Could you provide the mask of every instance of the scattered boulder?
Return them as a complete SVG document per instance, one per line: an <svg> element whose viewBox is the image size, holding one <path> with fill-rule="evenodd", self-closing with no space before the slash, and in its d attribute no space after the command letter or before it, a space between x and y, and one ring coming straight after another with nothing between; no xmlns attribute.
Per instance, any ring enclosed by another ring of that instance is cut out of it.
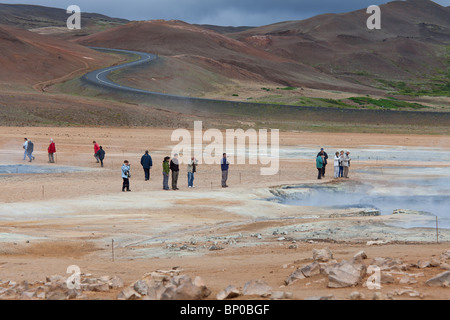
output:
<svg viewBox="0 0 450 320"><path fill-rule="evenodd" d="M367 255L364 251L360 251L354 255L352 261L354 263L362 263L362 259L363 260L367 259Z"/></svg>
<svg viewBox="0 0 450 320"><path fill-rule="evenodd" d="M316 262L309 264L297 269L285 280L285 285L289 285L298 280L313 276L321 273L320 263Z"/></svg>
<svg viewBox="0 0 450 320"><path fill-rule="evenodd" d="M361 293L357 291L355 291L351 293L349 298L351 299L349 300L361 300L365 299L365 298L364 294Z"/></svg>
<svg viewBox="0 0 450 320"><path fill-rule="evenodd" d="M357 264L349 262L344 260L340 263L329 267L328 274L328 287L333 288L353 287L361 283L363 277L366 273L366 266L362 264Z"/></svg>
<svg viewBox="0 0 450 320"><path fill-rule="evenodd" d="M133 288L129 287L127 287L122 290L117 297L118 300L137 300L141 298L141 295L134 290Z"/></svg>
<svg viewBox="0 0 450 320"><path fill-rule="evenodd" d="M253 280L248 282L244 285L243 292L242 290L243 295L254 295L263 297L267 297L271 295L272 291L272 288L266 283L262 280Z"/></svg>
<svg viewBox="0 0 450 320"><path fill-rule="evenodd" d="M240 292L235 286L231 285L230 285L216 295L216 298L219 300L231 299L236 297L240 296L241 293Z"/></svg>
<svg viewBox="0 0 450 320"><path fill-rule="evenodd" d="M328 261L333 259L333 255L331 251L327 248L323 248L325 249L313 249L313 260L319 262L328 262Z"/></svg>
<svg viewBox="0 0 450 320"><path fill-rule="evenodd" d="M426 284L429 286L436 286L449 287L450 283L450 271L445 271L426 281Z"/></svg>

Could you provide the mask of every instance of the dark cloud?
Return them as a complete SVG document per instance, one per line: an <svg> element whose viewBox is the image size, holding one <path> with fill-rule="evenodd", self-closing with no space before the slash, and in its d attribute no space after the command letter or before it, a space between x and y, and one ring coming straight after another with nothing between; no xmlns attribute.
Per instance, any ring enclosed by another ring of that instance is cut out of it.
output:
<svg viewBox="0 0 450 320"><path fill-rule="evenodd" d="M370 5L379 5L389 1L383 0L348 0L344 1L328 0L201 0L129 0L125 1L109 0L52 0L28 0L27 3L61 8L66 8L70 5L78 5L82 11L100 13L113 17L124 18L131 20L172 19L182 20L191 23L239 26L243 25L254 26L262 25L289 20L299 20L325 13L341 13L366 8ZM450 6L450 0L436 0L435 2L445 6ZM2 3L23 3L27 1L6 1Z"/></svg>

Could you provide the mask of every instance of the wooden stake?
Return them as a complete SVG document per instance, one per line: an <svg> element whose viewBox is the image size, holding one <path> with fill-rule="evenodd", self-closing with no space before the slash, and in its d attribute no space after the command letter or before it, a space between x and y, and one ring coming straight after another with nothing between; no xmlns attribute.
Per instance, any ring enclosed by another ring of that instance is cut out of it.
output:
<svg viewBox="0 0 450 320"><path fill-rule="evenodd" d="M112 239L112 260L114 263L114 239Z"/></svg>
<svg viewBox="0 0 450 320"><path fill-rule="evenodd" d="M436 239L437 243L439 243L438 234L438 218L436 215Z"/></svg>

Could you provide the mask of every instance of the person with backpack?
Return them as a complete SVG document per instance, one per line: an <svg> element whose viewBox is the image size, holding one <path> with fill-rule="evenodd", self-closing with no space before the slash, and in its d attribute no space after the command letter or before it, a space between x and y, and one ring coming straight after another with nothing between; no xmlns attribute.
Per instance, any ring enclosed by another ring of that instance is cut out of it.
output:
<svg viewBox="0 0 450 320"><path fill-rule="evenodd" d="M344 172L343 173L344 178L348 178L349 170L351 159L349 155L350 153L351 152L347 151L344 156L343 161Z"/></svg>
<svg viewBox="0 0 450 320"><path fill-rule="evenodd" d="M128 191L127 192L131 191L130 188L130 184L129 180L131 176L130 171L130 164L128 160L125 160L123 164L121 169L122 171L122 177L123 179L122 192Z"/></svg>
<svg viewBox="0 0 450 320"><path fill-rule="evenodd" d="M145 181L148 181L150 178L150 169L151 169L153 164L152 162L152 158L149 154L149 152L147 149L144 154L141 158L140 162L143 168L145 177Z"/></svg>
<svg viewBox="0 0 450 320"><path fill-rule="evenodd" d="M321 148L320 153L319 151L318 156L320 155L323 159L322 173L322 177L326 176L325 175L325 173L327 162L328 156L326 152L325 152L323 148Z"/></svg>
<svg viewBox="0 0 450 320"><path fill-rule="evenodd" d="M95 155L98 160L100 160L101 166L102 167L104 166L103 161L105 157L105 152L102 147L103 146L99 146L99 148L96 154Z"/></svg>
<svg viewBox="0 0 450 320"><path fill-rule="evenodd" d="M26 148L27 155L29 159L29 162L33 162L31 161L36 159L35 158L32 154L34 150L34 143L30 140L28 140L27 145L27 150Z"/></svg>
<svg viewBox="0 0 450 320"><path fill-rule="evenodd" d="M55 161L54 157L54 153L56 153L56 149L55 144L53 140L54 139L50 139L50 144L48 148L48 153L49 163L54 163Z"/></svg>
<svg viewBox="0 0 450 320"><path fill-rule="evenodd" d="M177 188L177 184L179 173L179 165L178 154L174 154L174 156L172 160L171 158L170 164L170 168L172 176L172 190L179 190L178 186Z"/></svg>

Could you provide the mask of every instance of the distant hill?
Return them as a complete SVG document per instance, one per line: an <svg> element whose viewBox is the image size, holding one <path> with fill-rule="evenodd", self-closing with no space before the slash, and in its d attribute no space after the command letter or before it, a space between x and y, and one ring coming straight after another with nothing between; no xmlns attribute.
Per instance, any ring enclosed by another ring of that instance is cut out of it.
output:
<svg viewBox="0 0 450 320"><path fill-rule="evenodd" d="M65 9L54 8L41 6L14 4L0 4L0 24L29 29L48 27L65 27L67 19L70 15L66 13ZM129 21L125 19L113 18L104 15L93 13L83 13L81 16L81 22L82 26L90 26L98 24L124 24Z"/></svg>
<svg viewBox="0 0 450 320"><path fill-rule="evenodd" d="M103 54L72 42L64 41L40 35L23 29L0 25L0 86L30 86L60 78L77 71L83 72L103 66L109 62L113 63L114 59L108 55Z"/></svg>
<svg viewBox="0 0 450 320"><path fill-rule="evenodd" d="M442 71L445 72L449 67L448 61L450 41L450 9L428 0L410 0L406 1L394 1L381 6L381 30L367 30L366 21L369 16L364 9L342 14L326 14L299 21L289 21L251 29L236 33L227 33L230 37L276 55L311 65L325 73L355 82L373 85L375 79L396 80L421 80L430 78Z"/></svg>

